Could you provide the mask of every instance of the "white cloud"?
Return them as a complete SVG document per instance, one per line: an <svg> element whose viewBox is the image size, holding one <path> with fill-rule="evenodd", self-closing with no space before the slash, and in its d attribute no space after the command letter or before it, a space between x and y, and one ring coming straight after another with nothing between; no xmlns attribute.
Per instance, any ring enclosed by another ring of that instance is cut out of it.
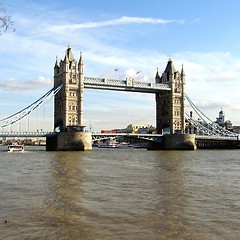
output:
<svg viewBox="0 0 240 240"><path fill-rule="evenodd" d="M201 23L203 21L199 18L195 18L192 22L193 23Z"/></svg>
<svg viewBox="0 0 240 240"><path fill-rule="evenodd" d="M13 34L5 34L1 36L2 43L0 47L1 55L5 57L0 60L1 70L0 90L13 90L20 93L52 87L53 83L51 79L53 75L53 68L56 55L64 56L68 41L70 41L75 58L78 59L80 50L83 52L85 67L85 76L99 77L98 76L120 79L119 78L132 77L138 81L154 82L157 66L160 74L165 68L168 58L168 53L163 50L147 48L138 48L130 47L122 41L117 32L114 40L119 39L116 45L115 41L110 42L108 38L116 33L116 29L107 27L114 26L138 24L164 25L169 24L183 24L184 20L170 20L158 18L126 17L126 16L105 21L94 21L77 24L62 24L57 25L50 23L51 19L34 19L34 21L17 16L19 20L17 32ZM237 121L239 117L235 113L239 110L240 102L237 89L239 84L240 59L227 52L195 52L186 51L182 52L176 52L171 55L176 69L181 71L181 65L183 64L186 75L187 94L202 111L206 111L214 120L221 107L228 109L226 112L231 120ZM135 98L136 104L149 104L149 108L154 107L149 101L148 95L135 94L129 93L124 96L133 101ZM141 110L133 106L131 110L133 115ZM106 103L105 110L108 109L114 110L114 107ZM112 72L114 68L120 68L117 73ZM107 32L102 31L103 26L107 28ZM64 15L64 21L65 23L69 20ZM101 28L101 35L96 29ZM136 71L141 71L141 74L136 75ZM33 79L23 81L20 79ZM118 100L118 104L121 104L121 100ZM29 75L25 78L24 73ZM48 77L37 77L39 75ZM200 22L197 18L195 22ZM91 32L86 30L91 28ZM69 30L72 34L67 34ZM106 91L105 96L109 96ZM144 114L140 114L142 119Z"/></svg>
<svg viewBox="0 0 240 240"><path fill-rule="evenodd" d="M88 22L77 24L68 24L64 25L52 26L48 29L51 31L64 31L68 30L72 31L80 29L89 28L94 28L105 27L121 25L132 24L159 24L163 25L172 23L183 24L185 20L178 20L172 19L168 20L162 19L157 18L159 19L149 17L145 18L139 17L132 17L125 16L115 19L97 22Z"/></svg>
<svg viewBox="0 0 240 240"><path fill-rule="evenodd" d="M51 79L40 76L36 77L38 78L28 81L19 81L15 79L11 79L4 81L0 81L0 89L6 91L6 90L11 91L17 91L20 93L21 91L25 92L26 91L37 91L41 89L49 88L49 89L53 87L53 83Z"/></svg>

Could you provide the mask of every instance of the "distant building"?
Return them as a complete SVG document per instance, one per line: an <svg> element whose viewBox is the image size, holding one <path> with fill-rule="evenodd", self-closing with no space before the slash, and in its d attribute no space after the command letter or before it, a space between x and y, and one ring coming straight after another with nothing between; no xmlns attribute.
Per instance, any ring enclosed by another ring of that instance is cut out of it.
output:
<svg viewBox="0 0 240 240"><path fill-rule="evenodd" d="M129 124L125 130L123 130L127 133L148 133L153 131L153 129L156 129L154 127L148 124Z"/></svg>
<svg viewBox="0 0 240 240"><path fill-rule="evenodd" d="M221 108L221 111L219 112L219 116L220 117L216 118L216 123L220 126L224 127L225 125L225 116Z"/></svg>
<svg viewBox="0 0 240 240"><path fill-rule="evenodd" d="M125 129L121 129L105 130L101 130L101 133L125 133L146 134L155 132L156 128L151 125L147 124L129 124Z"/></svg>
<svg viewBox="0 0 240 240"><path fill-rule="evenodd" d="M233 129L232 122L229 120L225 121L225 116L223 111L222 108L220 112L219 111L219 116L220 117L216 118L216 122L214 123L216 123L220 126L226 129L226 130L233 131Z"/></svg>
<svg viewBox="0 0 240 240"><path fill-rule="evenodd" d="M225 123L225 128L230 131L233 131L233 126L231 121L229 120L228 119Z"/></svg>
<svg viewBox="0 0 240 240"><path fill-rule="evenodd" d="M239 133L240 135L240 126L233 126L233 132L235 133Z"/></svg>

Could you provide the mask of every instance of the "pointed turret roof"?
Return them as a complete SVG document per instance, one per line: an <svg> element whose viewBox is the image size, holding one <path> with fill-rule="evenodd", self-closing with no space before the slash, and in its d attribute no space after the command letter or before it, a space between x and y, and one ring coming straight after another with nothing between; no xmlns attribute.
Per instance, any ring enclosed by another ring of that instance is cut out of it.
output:
<svg viewBox="0 0 240 240"><path fill-rule="evenodd" d="M185 73L183 68L183 64L182 63L181 76L185 76Z"/></svg>
<svg viewBox="0 0 240 240"><path fill-rule="evenodd" d="M79 64L78 62L79 65L83 65L83 61L82 52L80 52Z"/></svg>
<svg viewBox="0 0 240 240"><path fill-rule="evenodd" d="M58 56L56 56L56 60L54 68L58 68L59 66L58 60Z"/></svg>
<svg viewBox="0 0 240 240"><path fill-rule="evenodd" d="M68 46L66 52L65 59L67 63L69 61L70 62L75 60L73 55L71 49L70 43L68 43Z"/></svg>
<svg viewBox="0 0 240 240"><path fill-rule="evenodd" d="M161 81L161 77L159 76L158 67L157 69L156 76L155 77L155 81L158 83L162 82Z"/></svg>
<svg viewBox="0 0 240 240"><path fill-rule="evenodd" d="M176 71L174 66L172 62L172 58L171 60L170 56L166 67L164 72L167 73L169 73L174 74Z"/></svg>
<svg viewBox="0 0 240 240"><path fill-rule="evenodd" d="M68 53L66 52L64 60L65 63L69 63L69 60Z"/></svg>

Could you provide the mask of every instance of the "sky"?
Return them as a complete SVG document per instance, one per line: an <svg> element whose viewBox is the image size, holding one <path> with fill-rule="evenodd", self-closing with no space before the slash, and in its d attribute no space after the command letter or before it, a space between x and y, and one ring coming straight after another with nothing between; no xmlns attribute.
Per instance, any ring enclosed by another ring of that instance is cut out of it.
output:
<svg viewBox="0 0 240 240"><path fill-rule="evenodd" d="M170 56L176 69L180 71L183 64L186 77L186 93L196 106L210 118L215 121L221 109L225 112L225 120L229 120L235 125L240 125L240 99L239 95L240 75L240 12L240 0L180 0L163 1L159 0L117 1L103 0L70 0L66 1L44 0L0 0L8 15L11 15L15 31L9 30L0 35L0 120L24 108L42 96L53 87L53 69L57 55L59 60L64 58L68 43L70 43L74 57L77 61L82 51L84 62L84 75L90 77L103 77L117 79L123 79L130 77L142 82L154 82L156 71L163 72ZM145 94L85 89L84 96L84 116L83 121L87 128L96 131L103 129L125 128L129 124L151 124L155 126L155 94ZM53 101L51 100L22 123L15 127L23 131L27 126L32 130L41 129L49 131L53 130ZM187 105L186 112L191 110Z"/></svg>

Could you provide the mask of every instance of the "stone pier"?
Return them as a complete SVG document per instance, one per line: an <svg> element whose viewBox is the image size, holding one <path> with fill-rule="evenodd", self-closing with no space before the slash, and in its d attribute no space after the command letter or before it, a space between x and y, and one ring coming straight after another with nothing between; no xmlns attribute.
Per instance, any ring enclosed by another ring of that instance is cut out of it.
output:
<svg viewBox="0 0 240 240"><path fill-rule="evenodd" d="M57 133L51 134L46 137L46 150L49 151L79 151L92 150L92 139L91 132L61 132Z"/></svg>
<svg viewBox="0 0 240 240"><path fill-rule="evenodd" d="M150 142L148 146L148 150L195 150L196 148L195 138L195 134L171 134L167 135L164 135L162 139L162 141L156 142Z"/></svg>

